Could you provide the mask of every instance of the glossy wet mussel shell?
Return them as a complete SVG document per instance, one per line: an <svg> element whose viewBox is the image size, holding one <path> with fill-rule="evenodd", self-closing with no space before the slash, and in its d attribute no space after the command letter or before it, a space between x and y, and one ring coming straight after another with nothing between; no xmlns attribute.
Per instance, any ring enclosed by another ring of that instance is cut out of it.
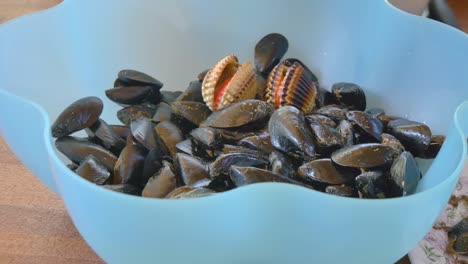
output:
<svg viewBox="0 0 468 264"><path fill-rule="evenodd" d="M160 141L164 146L164 149L166 149L171 157L173 157L177 151L176 144L184 140L184 137L180 129L173 123L169 121L164 121L159 123L154 127L156 132L159 137Z"/></svg>
<svg viewBox="0 0 468 264"><path fill-rule="evenodd" d="M258 71L264 74L268 74L280 61L288 49L288 42L286 38L282 35L277 33L272 33L265 36L256 44L255 49L255 66Z"/></svg>
<svg viewBox="0 0 468 264"><path fill-rule="evenodd" d="M360 198L366 198L370 199L385 198L386 196L386 179L385 174L381 171L367 171L369 172L364 172L355 178L356 187L358 191Z"/></svg>
<svg viewBox="0 0 468 264"><path fill-rule="evenodd" d="M356 110L363 111L366 109L366 98L364 93L362 89L357 85L352 83L340 82L342 83L337 83L332 86L331 92L333 96L334 101L352 110Z"/></svg>
<svg viewBox="0 0 468 264"><path fill-rule="evenodd" d="M413 194L416 190L417 185L421 177L421 173L416 162L416 161L411 153L407 151L403 151L394 161L390 169L390 184L389 182L390 195L393 197L398 197Z"/></svg>
<svg viewBox="0 0 468 264"><path fill-rule="evenodd" d="M268 128L272 144L276 149L280 151L296 157L300 157L304 156L315 157L316 153L315 146L311 131L308 127L304 117L298 109L292 106L286 106L278 109L274 112L269 121Z"/></svg>
<svg viewBox="0 0 468 264"><path fill-rule="evenodd" d="M117 114L118 119L124 124L128 126L131 122L140 118L146 118L150 119L152 118L154 114L156 109L153 107L149 105L136 105L132 106L129 106L119 110Z"/></svg>
<svg viewBox="0 0 468 264"><path fill-rule="evenodd" d="M136 186L142 186L146 183L142 173L143 172L144 164L147 153L146 149L139 145L127 145L121 152L118 160L115 165L113 183L116 184L126 183L133 184Z"/></svg>
<svg viewBox="0 0 468 264"><path fill-rule="evenodd" d="M187 101L176 101L171 104L173 114L190 122L195 125L198 126L212 113L205 104L197 102Z"/></svg>
<svg viewBox="0 0 468 264"><path fill-rule="evenodd" d="M86 97L76 101L69 106L65 109L61 113L56 120L52 125L51 129L53 137L60 137L69 135L75 132L91 126L97 121L103 110L103 102L99 98L95 97Z"/></svg>
<svg viewBox="0 0 468 264"><path fill-rule="evenodd" d="M250 100L245 100L240 102L234 103L223 109L212 113L206 120L203 125L218 128L233 128L243 126L255 122L264 120L271 115L274 110L272 106L263 101L252 99Z"/></svg>
<svg viewBox="0 0 468 264"><path fill-rule="evenodd" d="M364 168L370 168L377 167L390 164L397 155L397 151L390 147L381 144L375 143L368 143L366 144L360 144L347 147L338 150L331 154L331 158L336 164L347 167Z"/></svg>
<svg viewBox="0 0 468 264"><path fill-rule="evenodd" d="M118 79L128 84L145 84L153 86L159 89L163 86L163 83L151 76L145 73L139 71L128 69L124 70L121 70L118 74Z"/></svg>
<svg viewBox="0 0 468 264"><path fill-rule="evenodd" d="M212 177L227 173L229 172L230 167L235 166L257 166L266 167L268 161L261 156L259 156L253 153L248 153L235 152L231 153L227 153L219 155L216 159L210 166L210 172Z"/></svg>
<svg viewBox="0 0 468 264"><path fill-rule="evenodd" d="M99 185L103 185L107 182L111 175L107 168L101 164L99 162L94 156L90 155L84 159L75 171L75 173L79 175L89 181Z"/></svg>
<svg viewBox="0 0 468 264"><path fill-rule="evenodd" d="M120 153L121 150L125 147L126 143L114 130L114 129L107 124L104 120L98 119L93 125L86 129L86 133L87 133L89 137L93 137L97 138L104 147L116 153Z"/></svg>
<svg viewBox="0 0 468 264"><path fill-rule="evenodd" d="M383 131L383 126L380 120L367 113L360 111L350 111L346 113L347 119L354 124L357 131L364 137L369 138L367 141L380 142L381 140L381 135ZM360 142L363 143L365 142Z"/></svg>
<svg viewBox="0 0 468 264"><path fill-rule="evenodd" d="M201 180L209 178L210 176L207 166L199 159L195 157L182 153L176 153L174 161L174 165L176 173L179 178L182 185L190 186Z"/></svg>
<svg viewBox="0 0 468 264"><path fill-rule="evenodd" d="M310 184L319 183L335 185L345 184L350 182L359 174L359 170L354 169L350 168L343 168L338 166L333 163L331 159L324 158L326 159L320 159L305 163L298 168L297 175L300 180Z"/></svg>
<svg viewBox="0 0 468 264"><path fill-rule="evenodd" d="M431 139L432 134L428 126L419 122L411 121L404 119L399 119L389 122L388 125L389 133L396 137L403 144L406 149L416 155L419 153L422 153L429 147Z"/></svg>
<svg viewBox="0 0 468 264"><path fill-rule="evenodd" d="M148 180L145 187L142 192L142 196L146 197L161 198L165 197L172 191L176 188L177 184L176 176L173 172L169 163L164 162L164 166L155 174Z"/></svg>
<svg viewBox="0 0 468 264"><path fill-rule="evenodd" d="M267 170L251 167L246 167L232 166L230 169L230 177L231 179L237 187L246 186L244 185L266 182L275 182L290 183L297 184L297 182L291 179L283 177L272 172Z"/></svg>
<svg viewBox="0 0 468 264"><path fill-rule="evenodd" d="M112 171L117 160L118 159L113 153L99 145L92 143L88 140L69 136L59 138L55 141L55 145L59 151L72 161L76 163L81 163L88 155L92 155L103 165L109 170Z"/></svg>

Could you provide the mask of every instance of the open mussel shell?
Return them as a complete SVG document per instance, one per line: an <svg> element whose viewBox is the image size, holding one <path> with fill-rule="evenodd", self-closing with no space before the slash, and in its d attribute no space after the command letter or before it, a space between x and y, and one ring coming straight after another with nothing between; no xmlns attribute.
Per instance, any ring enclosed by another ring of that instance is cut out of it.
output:
<svg viewBox="0 0 468 264"><path fill-rule="evenodd" d="M180 199L197 198L202 197L209 196L216 193L216 192L210 189L204 188L191 188L193 187L184 188L187 186L183 186L176 189L172 192L166 196L166 198L173 199Z"/></svg>
<svg viewBox="0 0 468 264"><path fill-rule="evenodd" d="M271 115L274 110L272 106L265 102L258 100L252 99L250 100L245 100L238 102L234 103L223 109L215 112L211 113L203 124L203 126L206 126L218 128L235 128L243 126L249 124L254 123L261 122L265 123L266 119Z"/></svg>
<svg viewBox="0 0 468 264"><path fill-rule="evenodd" d="M318 154L326 155L342 147L343 147L343 140L341 135L338 131L333 128L323 124L315 120L309 120L309 125L311 129L313 136L314 136Z"/></svg>
<svg viewBox="0 0 468 264"><path fill-rule="evenodd" d="M258 71L264 74L268 74L281 60L283 56L284 56L288 49L288 43L287 39L283 35L276 33L272 33L265 36L256 44L255 49L255 66Z"/></svg>
<svg viewBox="0 0 468 264"><path fill-rule="evenodd" d="M151 119L155 113L155 108L151 105L132 105L134 106L129 106L119 110L117 114L118 119L125 125L129 126L132 121L142 118L146 118Z"/></svg>
<svg viewBox="0 0 468 264"><path fill-rule="evenodd" d="M119 104L126 105L133 105L143 103L144 101L155 93L153 86L123 86L114 88L105 91L106 96L112 101ZM157 94L153 96L158 96Z"/></svg>
<svg viewBox="0 0 468 264"><path fill-rule="evenodd" d="M253 167L249 167L231 166L229 174L231 179L235 185L235 186L239 187L251 184L266 182L277 182L297 184L299 183L289 178L283 177L270 171Z"/></svg>
<svg viewBox="0 0 468 264"><path fill-rule="evenodd" d="M207 165L202 161L196 157L181 153L176 153L174 160L174 165L176 174L179 178L181 185L185 185L190 186L201 180L209 178L210 176Z"/></svg>
<svg viewBox="0 0 468 264"><path fill-rule="evenodd" d="M204 101L211 111L216 111L222 109L235 102L255 98L256 92L256 88L255 84L256 80L256 75L252 63L247 61L241 65L235 55L229 55L224 58L215 65L206 75L202 84L202 93Z"/></svg>
<svg viewBox="0 0 468 264"><path fill-rule="evenodd" d="M304 113L309 113L316 108L319 95L316 83L311 77L301 63L285 60L274 67L268 77L265 92L265 98L267 102L273 105L277 108L288 105L293 106L297 108Z"/></svg>
<svg viewBox="0 0 468 264"><path fill-rule="evenodd" d="M391 147L396 150L398 154L399 154L406 150L405 149L404 147L398 139L391 135L386 133L382 133L381 136L381 143L384 145Z"/></svg>
<svg viewBox="0 0 468 264"><path fill-rule="evenodd" d="M187 101L176 101L171 104L172 113L182 119L188 121L198 127L211 113L211 112L205 104L197 102Z"/></svg>
<svg viewBox="0 0 468 264"><path fill-rule="evenodd" d="M154 127L156 131L157 135L159 135L160 140L163 145L164 145L164 149L168 149L167 150L172 158L173 157L177 151L176 144L184 140L184 137L180 129L173 123L169 121L164 121L159 123Z"/></svg>
<svg viewBox="0 0 468 264"><path fill-rule="evenodd" d="M113 153L99 145L92 143L89 140L68 136L63 137L59 138L54 142L57 149L69 159L75 163L81 163L88 155L92 155L98 160L100 164L104 165L109 171L112 171L117 160L118 159Z"/></svg>
<svg viewBox="0 0 468 264"><path fill-rule="evenodd" d="M124 82L131 85L134 84L146 84L152 86L153 86L158 89L162 88L163 85L164 84L155 78L145 73L138 71L130 69L124 69L126 70L121 70L118 74L118 79L119 79Z"/></svg>
<svg viewBox="0 0 468 264"><path fill-rule="evenodd" d="M130 195L141 196L142 189L131 184L113 184L111 185L103 185L102 187L106 188L106 189Z"/></svg>
<svg viewBox="0 0 468 264"><path fill-rule="evenodd" d="M107 182L111 175L110 173L104 165L100 164L98 160L93 156L89 155L82 161L80 165L76 168L75 173L79 175L89 181L99 185L103 185Z"/></svg>
<svg viewBox="0 0 468 264"><path fill-rule="evenodd" d="M343 141L343 146L346 147L354 145L355 141L354 129L352 123L347 120L342 120L339 124L336 129L340 134Z"/></svg>
<svg viewBox="0 0 468 264"><path fill-rule="evenodd" d="M449 230L448 231L448 239L449 239L447 247L447 252L454 252L454 253L459 255L468 256L468 217L465 217L458 223Z"/></svg>
<svg viewBox="0 0 468 264"><path fill-rule="evenodd" d="M242 139L238 142L239 145L244 147L260 151L267 153L271 153L276 150L275 149L271 143L271 141L269 133L265 132L257 135L246 137Z"/></svg>
<svg viewBox="0 0 468 264"><path fill-rule="evenodd" d="M384 198L386 197L386 175L381 171L368 171L362 173L355 178L355 182L358 193L360 198L367 198L371 199Z"/></svg>
<svg viewBox="0 0 468 264"><path fill-rule="evenodd" d="M355 128L361 136L366 138L366 141L371 142L381 142L381 135L383 131L383 126L380 120L367 113L360 111L350 111L346 113L347 119L355 125Z"/></svg>
<svg viewBox="0 0 468 264"><path fill-rule="evenodd" d="M357 196L355 188L352 187L347 185L330 185L325 188L325 193L331 194L333 195L345 197L355 197Z"/></svg>
<svg viewBox="0 0 468 264"><path fill-rule="evenodd" d="M418 157L429 159L434 159L437 155L441 148L445 140L445 136L443 135L433 135L431 138L429 146L424 152L420 153L417 154L417 158Z"/></svg>
<svg viewBox="0 0 468 264"><path fill-rule="evenodd" d="M366 108L366 98L364 92L361 87L353 83L340 82L342 83L335 83L332 87L331 91L333 98L335 102L344 106L351 110L355 110L364 111Z"/></svg>
<svg viewBox="0 0 468 264"><path fill-rule="evenodd" d="M359 168L373 168L377 167L391 164L397 155L397 151L390 147L381 144L375 143L368 143L364 144L360 144L342 148L332 153L331 158L333 162L341 166Z"/></svg>
<svg viewBox="0 0 468 264"><path fill-rule="evenodd" d="M182 94L177 97L176 101L192 101L202 103L204 103L202 93L202 83L197 80L198 81L193 81L189 83L188 87L186 89Z"/></svg>
<svg viewBox="0 0 468 264"><path fill-rule="evenodd" d="M403 151L394 161L390 169L389 190L389 195L393 197L397 197L409 195L415 193L418 182L421 177L421 173L416 162L416 161L411 153L407 151Z"/></svg>
<svg viewBox="0 0 468 264"><path fill-rule="evenodd" d="M296 171L293 165L293 161L288 158L290 157L288 157L282 153L277 151L272 151L268 158L269 164L269 170L276 174L277 174L284 177L288 177L292 179L296 178Z"/></svg>
<svg viewBox="0 0 468 264"><path fill-rule="evenodd" d="M103 102L97 97L92 96L83 98L76 101L63 110L61 114L57 118L51 127L51 132L53 137L61 137L69 135L75 132L91 126L97 121L103 110Z"/></svg>
<svg viewBox="0 0 468 264"><path fill-rule="evenodd" d="M99 118L95 123L85 130L89 137L94 137L98 139L104 147L108 149L117 154L124 148L126 144L125 140L120 137L105 121Z"/></svg>
<svg viewBox="0 0 468 264"><path fill-rule="evenodd" d="M432 135L430 128L426 125L418 122L412 121L405 119L398 119L392 121L388 123L388 127L389 133L396 137L403 144L406 149L415 155L422 153L429 147Z"/></svg>
<svg viewBox="0 0 468 264"><path fill-rule="evenodd" d="M157 122L170 121L172 116L172 110L171 106L168 103L162 102L157 105L156 106L155 112L152 118L152 121Z"/></svg>
<svg viewBox="0 0 468 264"><path fill-rule="evenodd" d="M177 185L176 177L171 168L170 163L165 162L161 169L150 178L146 184L142 192L142 196L145 197L162 198L166 197L169 193L175 189Z"/></svg>
<svg viewBox="0 0 468 264"><path fill-rule="evenodd" d="M130 126L131 134L136 141L148 150L157 149L162 149L161 141L151 121L147 118L141 118L131 122Z"/></svg>
<svg viewBox="0 0 468 264"><path fill-rule="evenodd" d="M145 159L143 167L142 176L142 180L144 183L146 179L147 180L151 177L161 169L163 165L163 157L164 153L163 152L162 154L160 149L151 149L153 150L149 151Z"/></svg>
<svg viewBox="0 0 468 264"><path fill-rule="evenodd" d="M359 170L351 168L347 168L341 167L333 163L331 159L325 158L305 163L298 168L297 173L298 179L306 183L313 185L319 184L332 185L339 185L349 183L353 181L355 177L359 174Z"/></svg>
<svg viewBox="0 0 468 264"><path fill-rule="evenodd" d="M114 171L113 182L114 184L127 183L132 184L136 186L141 187L145 185L147 179L143 179L143 170L147 152L145 148L139 145L127 145L122 151L115 165Z"/></svg>
<svg viewBox="0 0 468 264"><path fill-rule="evenodd" d="M234 153L228 153L219 155L210 165L210 173L212 177L219 176L219 175L228 173L230 168L233 166L245 166L243 167L252 166L259 166L263 168L267 166L268 161L262 156L252 153L242 152Z"/></svg>
<svg viewBox="0 0 468 264"><path fill-rule="evenodd" d="M347 110L336 105L327 105L323 107L318 109L313 113L323 115L331 119L337 123L347 119L346 114Z"/></svg>
<svg viewBox="0 0 468 264"><path fill-rule="evenodd" d="M300 158L304 156L312 157L316 156L315 144L310 129L307 124L303 115L298 109L292 106L285 106L276 110L272 115L269 121L268 128L272 145L278 150L288 154L297 158Z"/></svg>

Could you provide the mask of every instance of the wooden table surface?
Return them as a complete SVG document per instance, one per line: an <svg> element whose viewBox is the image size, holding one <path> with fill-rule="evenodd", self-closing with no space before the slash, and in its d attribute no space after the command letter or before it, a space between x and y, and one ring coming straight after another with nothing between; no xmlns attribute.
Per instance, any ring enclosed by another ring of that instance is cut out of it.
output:
<svg viewBox="0 0 468 264"><path fill-rule="evenodd" d="M103 262L84 241L73 225L60 198L50 191L31 174L9 149L0 136L0 177L1 181L0 188L0 263L38 263L51 264L66 263L95 264ZM4 22L17 16L26 14L58 4L62 0L0 0L0 23ZM468 29L468 1L452 0L453 5L462 25L466 32ZM398 263L410 263L407 259Z"/></svg>

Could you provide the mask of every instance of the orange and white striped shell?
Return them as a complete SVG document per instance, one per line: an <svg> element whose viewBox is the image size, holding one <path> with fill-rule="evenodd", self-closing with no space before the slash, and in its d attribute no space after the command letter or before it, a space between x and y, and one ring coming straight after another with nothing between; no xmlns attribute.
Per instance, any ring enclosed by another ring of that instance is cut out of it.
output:
<svg viewBox="0 0 468 264"><path fill-rule="evenodd" d="M309 71L300 63L296 61L293 62L285 60L274 67L270 73L267 80L265 92L265 100L269 103L273 104L276 108L280 108L281 106L290 105L296 107L304 113L310 113L317 106L316 102L319 94L313 77Z"/></svg>
<svg viewBox="0 0 468 264"><path fill-rule="evenodd" d="M247 61L241 65L235 55L229 55L217 63L206 75L203 80L202 87L202 93L203 99L206 104L213 112L224 108L230 104L238 101L255 98L256 90L255 81L256 83L256 75L252 63Z"/></svg>

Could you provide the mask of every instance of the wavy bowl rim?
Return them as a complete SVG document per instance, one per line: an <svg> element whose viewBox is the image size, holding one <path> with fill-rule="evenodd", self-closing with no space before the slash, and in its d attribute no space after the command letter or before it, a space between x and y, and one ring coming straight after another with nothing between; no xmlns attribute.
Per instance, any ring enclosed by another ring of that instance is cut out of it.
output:
<svg viewBox="0 0 468 264"><path fill-rule="evenodd" d="M110 195L118 199L126 199L132 202L137 202L154 205L160 203L202 203L206 200L213 199L220 199L231 196L236 196L243 192L256 192L256 189L263 188L273 190L280 188L284 191L299 192L305 192L319 199L327 199L334 202L341 202L364 205L370 205L390 203L398 201L410 201L415 200L422 196L437 190L454 177L459 177L463 168L467 155L467 143L464 132L461 128L460 121L462 108L468 108L468 100L461 103L457 108L452 118L459 139L462 143L462 155L457 165L448 177L436 185L426 190L408 196L382 199L362 199L337 196L306 188L302 186L284 183L262 183L254 184L209 196L197 198L177 200L136 196L121 193L109 190L97 185L77 176L74 172L70 171L58 156L53 146L50 128L51 123L48 114L42 106L34 101L19 96L6 90L0 88L0 94L3 93L31 106L40 113L44 127L43 136L44 144L49 158L49 162L56 165L49 164L59 169L51 175L59 196L62 196L56 177L60 174L68 174L76 184L80 184L80 188L87 188L91 191L99 192L100 195ZM452 34L456 34L468 41L468 35L457 29L442 23L419 16L414 15L401 10L396 7L387 0L382 0L382 10L386 10L395 14L403 19L413 19L425 27L432 24L432 27L439 27L443 30L453 32ZM12 27L17 23L35 16L47 16L51 14L59 12L66 8L69 1L64 1L56 5L47 9L14 18L0 25L0 33L7 28Z"/></svg>

